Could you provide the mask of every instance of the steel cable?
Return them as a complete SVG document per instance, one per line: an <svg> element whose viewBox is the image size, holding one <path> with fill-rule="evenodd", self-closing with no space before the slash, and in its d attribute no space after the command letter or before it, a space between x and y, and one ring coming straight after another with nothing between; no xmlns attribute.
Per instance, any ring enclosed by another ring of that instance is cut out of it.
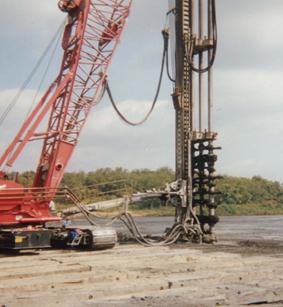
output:
<svg viewBox="0 0 283 307"><path fill-rule="evenodd" d="M60 25L54 36L52 38L50 42L47 46L38 60L35 66L32 70L25 81L9 104L2 113L0 117L0 126L2 125L5 120L12 109L14 108L23 92L26 88L37 71L46 56L51 48L53 44L56 40L58 35L61 31L65 23L65 19L64 22L60 24Z"/></svg>
<svg viewBox="0 0 283 307"><path fill-rule="evenodd" d="M61 38L60 31L57 31L57 36L58 36L55 44L49 59L45 70L42 77L40 81L36 92L34 96L33 100L29 109L27 113L26 118L26 120L31 111L33 107L34 103L35 103L39 93L44 82L51 65L51 64L53 60Z"/></svg>

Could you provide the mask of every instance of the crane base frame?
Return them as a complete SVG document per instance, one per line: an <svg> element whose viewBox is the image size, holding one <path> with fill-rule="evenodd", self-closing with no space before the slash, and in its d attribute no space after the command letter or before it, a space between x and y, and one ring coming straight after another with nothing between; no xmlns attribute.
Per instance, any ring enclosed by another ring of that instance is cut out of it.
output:
<svg viewBox="0 0 283 307"><path fill-rule="evenodd" d="M50 228L30 229L26 228L10 229L4 229L0 230L0 250L4 251L38 249L52 248L67 249L104 249L113 248L117 242L117 233L113 228L109 227L69 228L61 227L63 228Z"/></svg>
<svg viewBox="0 0 283 307"><path fill-rule="evenodd" d="M34 249L49 248L51 247L51 243L52 231L47 229L36 230L18 229L6 229L0 231L0 250L13 250Z"/></svg>

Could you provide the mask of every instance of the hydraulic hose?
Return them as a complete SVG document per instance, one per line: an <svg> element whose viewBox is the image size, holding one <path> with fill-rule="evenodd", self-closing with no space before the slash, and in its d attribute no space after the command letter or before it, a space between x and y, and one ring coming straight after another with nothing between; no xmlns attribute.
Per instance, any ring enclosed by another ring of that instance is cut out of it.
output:
<svg viewBox="0 0 283 307"><path fill-rule="evenodd" d="M152 113L156 105L159 95L162 83L162 82L164 71L165 63L168 68L168 47L169 35L168 30L163 30L162 33L164 41L164 44L162 57L161 68L158 83L156 92L153 101L149 110L146 114L143 119L137 122L130 121L130 120L125 117L119 109L113 97L108 81L106 81L105 85L105 89L109 97L111 103L114 109L118 115L123 121L129 125L134 126L139 126L145 123ZM168 72L169 74L169 69Z"/></svg>

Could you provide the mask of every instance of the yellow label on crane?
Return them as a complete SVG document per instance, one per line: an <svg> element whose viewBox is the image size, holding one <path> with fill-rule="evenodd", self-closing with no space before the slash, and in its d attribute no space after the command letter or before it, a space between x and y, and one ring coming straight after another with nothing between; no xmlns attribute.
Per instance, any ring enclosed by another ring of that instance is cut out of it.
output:
<svg viewBox="0 0 283 307"><path fill-rule="evenodd" d="M22 243L25 239L27 237L21 236L15 236L15 243Z"/></svg>

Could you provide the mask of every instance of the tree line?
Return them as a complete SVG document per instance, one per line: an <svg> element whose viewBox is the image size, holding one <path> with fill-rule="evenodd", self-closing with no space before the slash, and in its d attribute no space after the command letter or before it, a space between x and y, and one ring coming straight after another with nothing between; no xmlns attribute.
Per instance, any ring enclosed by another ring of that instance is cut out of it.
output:
<svg viewBox="0 0 283 307"><path fill-rule="evenodd" d="M166 184L174 180L174 172L170 169L165 167L154 170L145 169L135 170L129 170L122 168L103 168L88 172L81 171L79 172L68 172L64 175L61 186L66 186L70 188L83 200L87 202L100 198L107 199L107 197L122 197L126 192L141 192L152 189L164 188ZM223 176L222 179L217 180L217 191L222 192L217 198L218 204L230 205L253 204L283 204L283 185L278 182L268 180L258 176L250 178L241 177ZM35 172L28 171L19 174L19 181L26 186L31 186Z"/></svg>

